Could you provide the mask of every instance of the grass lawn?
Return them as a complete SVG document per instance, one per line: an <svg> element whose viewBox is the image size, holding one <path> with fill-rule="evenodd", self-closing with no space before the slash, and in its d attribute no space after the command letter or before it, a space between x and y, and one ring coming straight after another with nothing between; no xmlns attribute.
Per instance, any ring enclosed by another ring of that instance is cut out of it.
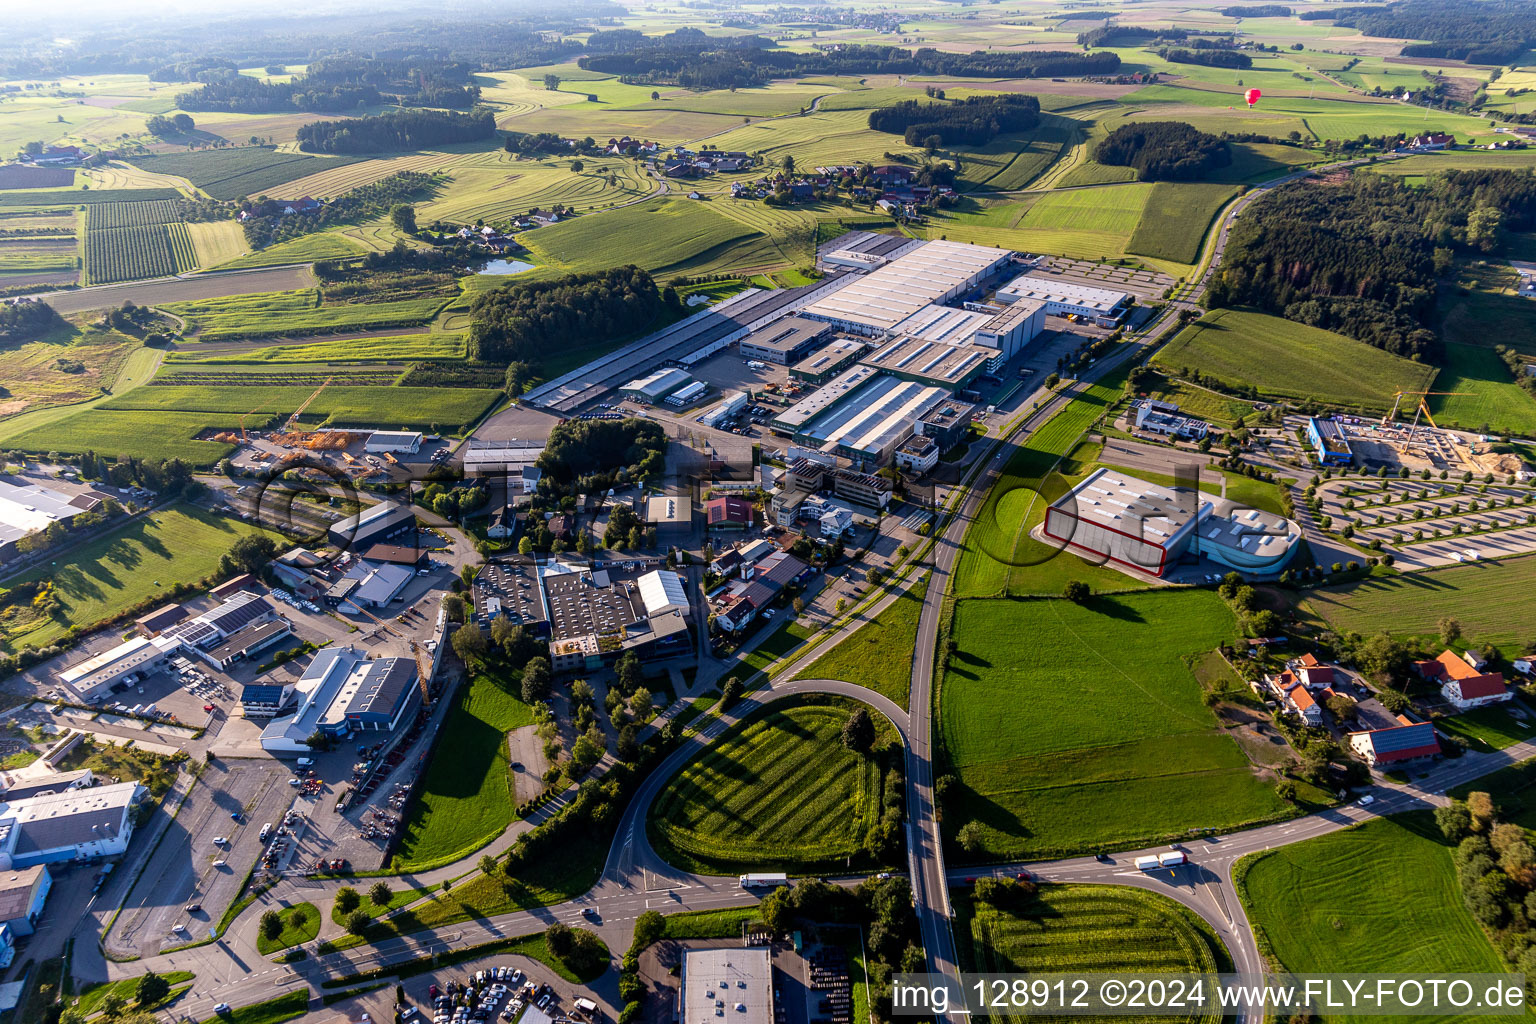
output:
<svg viewBox="0 0 1536 1024"><path fill-rule="evenodd" d="M519 681L482 672L458 690L444 727L443 744L429 763L410 819L406 822L395 865L399 871L417 871L465 857L498 836L516 816L514 783L506 739L509 731L533 723L533 710L513 691Z"/></svg>
<svg viewBox="0 0 1536 1024"><path fill-rule="evenodd" d="M1529 436L1536 433L1536 400L1513 381L1507 367L1492 349L1473 345L1446 343L1443 369L1435 380L1434 390L1459 394L1431 397L1431 410L1437 423L1475 430ZM1513 336L1529 338L1529 330Z"/></svg>
<svg viewBox="0 0 1536 1024"><path fill-rule="evenodd" d="M1155 363L1176 375L1181 368L1193 368L1212 375L1229 385L1252 385L1266 395L1321 401L1354 408L1387 409L1396 390L1427 391L1435 369L1389 353L1354 339L1252 310L1224 309L1213 311L1187 327L1155 357Z"/></svg>
<svg viewBox="0 0 1536 1024"><path fill-rule="evenodd" d="M304 902L278 910L284 927L276 939L270 939L258 926L257 947L260 953L267 955L310 941L317 937L321 924L320 913L313 903Z"/></svg>
<svg viewBox="0 0 1536 1024"><path fill-rule="evenodd" d="M1536 793L1528 792L1536 782L1536 759L1529 759L1449 790L1448 795L1457 799L1465 799L1470 792L1477 791L1490 793L1499 807L1499 821L1511 822L1529 830L1536 827Z"/></svg>
<svg viewBox="0 0 1536 1024"><path fill-rule="evenodd" d="M663 859L680 868L718 874L759 868L806 872L840 869L852 862L869 863L861 851L879 822L885 771L882 757L866 757L844 747L839 734L855 702L832 701L786 708L771 707L734 728L670 780L656 798L648 824L650 839ZM894 734L881 715L871 715L884 739Z"/></svg>
<svg viewBox="0 0 1536 1024"><path fill-rule="evenodd" d="M1472 751L1502 750L1516 743L1536 738L1532 724L1523 724L1510 713L1509 705L1494 705L1474 709L1452 716L1434 719L1434 725L1440 732L1462 737ZM1529 709L1517 701L1513 705L1527 713L1527 722L1533 721Z"/></svg>
<svg viewBox="0 0 1536 1024"><path fill-rule="evenodd" d="M359 892L363 900L357 909L366 913L375 918L420 899L429 894L429 890L420 887L393 889L389 901L381 907L373 902L366 890L373 883L363 884L361 878ZM336 924L344 926L347 918L351 914L342 914L333 901L329 916Z"/></svg>
<svg viewBox="0 0 1536 1024"><path fill-rule="evenodd" d="M1509 969L1465 908L1454 872L1451 848L1445 845L1427 810L1368 821L1360 826L1253 855L1238 863L1239 889L1262 948L1266 943L1286 970L1297 972L1346 972L1400 974L1423 972L1503 973Z"/></svg>
<svg viewBox="0 0 1536 1024"><path fill-rule="evenodd" d="M73 1002L73 1006L82 1014L88 1016L96 1011L109 993L115 992L121 995L131 1007L135 1004L139 977L133 977L114 982L109 982L90 986L84 989ZM174 996L180 994L176 990L194 979L195 975L187 971L171 971L160 975L171 987L171 994L157 1006L162 1006L169 1002Z"/></svg>
<svg viewBox="0 0 1536 1024"><path fill-rule="evenodd" d="M308 1012L309 994L307 988L256 1004L237 1008L226 1014L209 1018L202 1024L276 1024L303 1016Z"/></svg>
<svg viewBox="0 0 1536 1024"><path fill-rule="evenodd" d="M1179 837L1194 829L1228 829L1296 814L1254 770L1234 740L1219 728L1185 659L1236 639L1236 621L1213 591L1184 590L1097 597L1080 606L1061 600L964 600L956 608L952 636L958 647L944 677L938 728L945 761L960 781L944 810L948 836L973 819L981 825L986 857L1043 858L1097 849L1130 848Z"/></svg>
<svg viewBox="0 0 1536 1024"><path fill-rule="evenodd" d="M955 576L954 593L959 598L985 596L1058 595L1067 581L1078 578L1100 591L1140 589L1141 583L1108 567L1092 565L1073 554L1030 538L1029 531L1040 522L1049 503L1071 488L1073 476L1088 468L1063 463L1064 455L1076 446L1082 434L1121 397L1121 378L1119 374L1087 388L1077 398L1012 449L1001 478L993 485L967 534Z"/></svg>
<svg viewBox="0 0 1536 1024"><path fill-rule="evenodd" d="M185 504L177 504L134 519L105 535L60 555L56 564L46 564L5 582L5 586L50 579L65 606L62 618L34 618L12 605L0 613L0 650L14 651L23 646L48 646L74 626L86 626L114 616L178 583L194 583L217 572L219 560L240 536L263 531Z"/></svg>
<svg viewBox="0 0 1536 1024"><path fill-rule="evenodd" d="M1507 656L1514 657L1533 634L1528 597L1536 586L1536 557L1528 556L1384 577L1373 577L1345 586L1309 590L1301 608L1333 628L1368 634L1384 631L1406 636L1432 637L1438 634L1438 619L1449 616L1460 620L1467 639L1478 644L1492 643Z"/></svg>
<svg viewBox="0 0 1536 1024"><path fill-rule="evenodd" d="M1228 185L1161 182L1154 185L1141 217L1126 246L1128 252L1192 265L1198 259L1200 246L1208 227L1218 211L1238 193L1236 187Z"/></svg>
<svg viewBox="0 0 1536 1024"><path fill-rule="evenodd" d="M740 659L741 664L752 671L737 674L743 679L756 671L766 671L768 666L792 651L814 635L815 630L791 616L780 620L783 624L775 627L771 623L765 628L772 631L749 652Z"/></svg>
<svg viewBox="0 0 1536 1024"><path fill-rule="evenodd" d="M865 623L835 647L817 659L801 674L808 678L834 679L860 684L887 696L903 708L907 708L911 677L911 663L921 611L931 577L925 574L917 583L909 587L875 619Z"/></svg>
<svg viewBox="0 0 1536 1024"><path fill-rule="evenodd" d="M1034 900L1022 908L1002 908L974 898L968 890L954 894L956 943L963 971L989 973L1125 972L1130 973L1215 973L1230 961L1219 940L1193 912L1164 896L1136 888L1102 885L1045 885ZM1025 1021L1025 1015L992 1015L995 1021Z"/></svg>

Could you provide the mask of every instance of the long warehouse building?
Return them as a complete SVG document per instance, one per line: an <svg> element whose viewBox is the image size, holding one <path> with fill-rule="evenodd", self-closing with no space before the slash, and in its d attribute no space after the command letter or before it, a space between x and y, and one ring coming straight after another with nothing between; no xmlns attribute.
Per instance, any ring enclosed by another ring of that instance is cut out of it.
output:
<svg viewBox="0 0 1536 1024"><path fill-rule="evenodd" d="M1013 252L964 243L931 240L825 296L818 297L800 310L804 316L827 321L842 330L877 338L894 330L900 323L928 305L945 303L960 297L996 277L1008 265Z"/></svg>

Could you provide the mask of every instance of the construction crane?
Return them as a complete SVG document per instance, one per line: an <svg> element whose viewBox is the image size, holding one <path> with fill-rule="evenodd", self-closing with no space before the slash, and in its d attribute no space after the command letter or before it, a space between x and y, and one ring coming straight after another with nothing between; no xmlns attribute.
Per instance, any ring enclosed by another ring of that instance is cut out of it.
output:
<svg viewBox="0 0 1536 1024"><path fill-rule="evenodd" d="M1464 396L1470 393L1450 392L1408 391L1400 390L1394 394L1394 404L1391 411L1380 422L1384 425L1394 420L1399 410L1401 400L1405 395L1416 396L1418 400L1414 418L1410 428L1407 440L1411 443L1415 438L1417 429L1421 415L1435 430L1439 429L1430 412L1426 400L1427 396Z"/></svg>
<svg viewBox="0 0 1536 1024"><path fill-rule="evenodd" d="M246 428L246 424L249 417L260 410L260 406L241 416L240 421L241 438L242 444L248 440Z"/></svg>
<svg viewBox="0 0 1536 1024"><path fill-rule="evenodd" d="M327 377L293 413L289 418L284 429L288 432L292 432L300 416L308 407L332 381L334 377Z"/></svg>

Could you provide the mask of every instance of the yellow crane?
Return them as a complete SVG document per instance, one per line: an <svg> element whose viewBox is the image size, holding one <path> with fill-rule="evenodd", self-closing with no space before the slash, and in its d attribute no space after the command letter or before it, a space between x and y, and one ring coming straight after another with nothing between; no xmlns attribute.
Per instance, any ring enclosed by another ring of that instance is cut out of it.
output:
<svg viewBox="0 0 1536 1024"><path fill-rule="evenodd" d="M1439 429L1430 412L1426 400L1427 396L1464 396L1470 393L1453 392L1411 391L1398 390L1394 395L1394 404L1390 412L1383 417L1381 422L1384 426L1389 422L1394 421L1399 410L1401 400L1405 395L1418 397L1415 415L1408 436L1410 442L1414 439L1421 415L1435 429Z"/></svg>
<svg viewBox="0 0 1536 1024"><path fill-rule="evenodd" d="M289 418L285 426L285 431L292 432L297 424L298 418L332 381L334 377L327 377L293 413Z"/></svg>

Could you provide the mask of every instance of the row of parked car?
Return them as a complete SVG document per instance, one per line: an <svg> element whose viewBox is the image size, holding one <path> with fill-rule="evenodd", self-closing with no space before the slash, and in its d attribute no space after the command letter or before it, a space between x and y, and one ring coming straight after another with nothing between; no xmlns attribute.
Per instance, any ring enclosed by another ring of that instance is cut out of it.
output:
<svg viewBox="0 0 1536 1024"><path fill-rule="evenodd" d="M433 1024L479 1024L496 1020L513 1021L529 1003L545 1010L556 997L548 984L536 985L515 968L503 966L479 970L461 982L448 982L444 991L434 984L429 989L434 1011ZM405 1016L406 1024L425 1024L424 1016L417 1022L413 1016Z"/></svg>

